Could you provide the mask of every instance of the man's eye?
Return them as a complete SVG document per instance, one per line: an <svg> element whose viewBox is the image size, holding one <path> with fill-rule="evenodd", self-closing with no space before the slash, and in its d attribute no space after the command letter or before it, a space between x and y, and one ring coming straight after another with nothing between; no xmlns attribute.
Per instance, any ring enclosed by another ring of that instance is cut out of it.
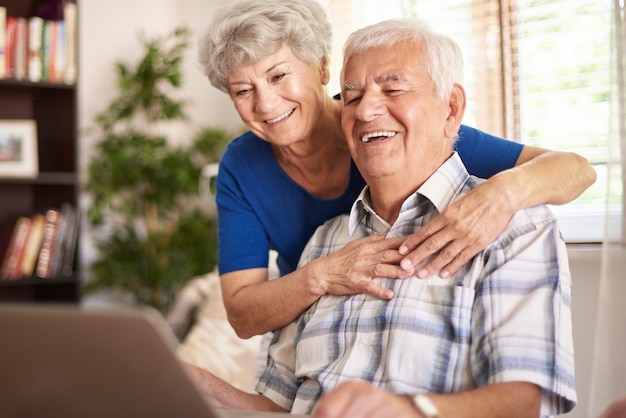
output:
<svg viewBox="0 0 626 418"><path fill-rule="evenodd" d="M396 96L401 95L411 90L404 88L395 88L393 89L389 89L385 90L385 94L386 94L389 96Z"/></svg>
<svg viewBox="0 0 626 418"><path fill-rule="evenodd" d="M354 96L352 97L345 97L344 100L344 105L350 105L355 104L359 102L361 98L361 96Z"/></svg>

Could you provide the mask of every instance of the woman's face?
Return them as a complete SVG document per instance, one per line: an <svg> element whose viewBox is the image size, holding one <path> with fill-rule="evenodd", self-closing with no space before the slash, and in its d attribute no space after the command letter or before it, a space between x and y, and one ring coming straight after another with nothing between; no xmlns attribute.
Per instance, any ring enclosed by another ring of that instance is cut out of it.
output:
<svg viewBox="0 0 626 418"><path fill-rule="evenodd" d="M228 84L229 94L241 118L248 128L258 136L276 146L289 146L309 139L317 123L326 92L324 85L328 80L328 67L320 61L320 66L314 66L298 59L288 46L284 46L274 54L251 65L232 69L228 76Z"/></svg>

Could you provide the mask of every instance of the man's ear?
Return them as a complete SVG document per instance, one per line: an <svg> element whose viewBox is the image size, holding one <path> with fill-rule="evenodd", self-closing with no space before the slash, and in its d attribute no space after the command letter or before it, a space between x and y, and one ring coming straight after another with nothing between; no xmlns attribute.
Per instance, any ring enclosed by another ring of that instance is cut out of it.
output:
<svg viewBox="0 0 626 418"><path fill-rule="evenodd" d="M459 84L454 84L450 94L448 104L449 108L449 112L445 127L445 133L447 137L452 138L456 137L463 118L466 106L466 97L464 88Z"/></svg>
<svg viewBox="0 0 626 418"><path fill-rule="evenodd" d="M321 59L320 67L321 75L321 81L323 85L327 85L329 83L330 79L330 67L329 58L325 56Z"/></svg>

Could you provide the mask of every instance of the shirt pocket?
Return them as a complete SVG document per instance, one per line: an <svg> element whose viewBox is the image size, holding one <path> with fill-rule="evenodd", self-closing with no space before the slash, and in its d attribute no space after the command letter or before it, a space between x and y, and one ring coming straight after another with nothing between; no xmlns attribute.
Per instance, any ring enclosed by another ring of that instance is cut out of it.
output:
<svg viewBox="0 0 626 418"><path fill-rule="evenodd" d="M440 278L436 285L410 278L413 282L401 293L405 296L394 302L395 306L390 308L390 315L392 319L385 359L388 366L386 373L390 383L387 389L401 392L416 391L447 393L470 388L474 386L471 374L469 358L471 338L471 322L475 296L474 289L460 286L442 285Z"/></svg>

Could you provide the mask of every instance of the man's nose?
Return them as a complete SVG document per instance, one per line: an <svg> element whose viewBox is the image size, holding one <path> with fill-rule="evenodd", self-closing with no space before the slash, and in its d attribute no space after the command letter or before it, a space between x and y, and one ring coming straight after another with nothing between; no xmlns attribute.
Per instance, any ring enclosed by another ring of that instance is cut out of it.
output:
<svg viewBox="0 0 626 418"><path fill-rule="evenodd" d="M359 120L367 122L371 121L382 115L386 113L386 108L382 99L379 94L365 92L357 105L355 115Z"/></svg>

